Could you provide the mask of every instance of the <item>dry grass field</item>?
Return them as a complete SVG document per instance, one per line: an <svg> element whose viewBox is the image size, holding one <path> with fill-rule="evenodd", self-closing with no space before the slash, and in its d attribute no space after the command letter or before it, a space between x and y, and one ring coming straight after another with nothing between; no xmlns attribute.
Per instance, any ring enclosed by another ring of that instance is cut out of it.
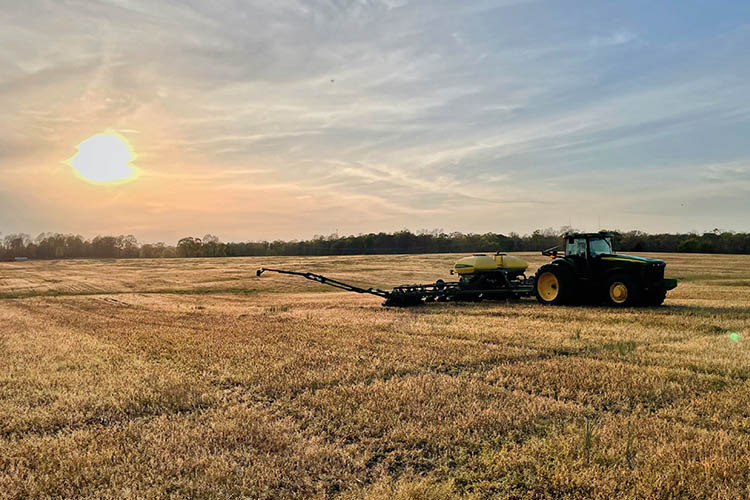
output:
<svg viewBox="0 0 750 500"><path fill-rule="evenodd" d="M0 262L0 498L350 498L373 499L524 498L750 498L750 256L658 255L668 262L667 275L681 279L663 307L627 310L598 307L543 307L534 301L432 304L417 308L387 310L376 297L345 293L297 278L274 275L254 277L260 264L313 271L362 284L383 286L445 278L456 255L177 260ZM533 271L546 258L527 254Z"/></svg>

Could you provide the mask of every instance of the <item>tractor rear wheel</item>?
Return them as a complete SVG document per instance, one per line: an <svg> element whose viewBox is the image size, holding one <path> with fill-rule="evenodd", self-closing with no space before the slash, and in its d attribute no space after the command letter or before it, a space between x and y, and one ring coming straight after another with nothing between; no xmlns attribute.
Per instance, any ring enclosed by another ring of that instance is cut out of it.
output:
<svg viewBox="0 0 750 500"><path fill-rule="evenodd" d="M572 279L569 272L559 266L547 264L538 269L535 275L535 291L537 300L544 305L561 305L567 303L573 286Z"/></svg>
<svg viewBox="0 0 750 500"><path fill-rule="evenodd" d="M605 290L607 302L614 307L628 307L638 304L640 300L641 291L636 282L631 277L621 274L613 276L607 280Z"/></svg>

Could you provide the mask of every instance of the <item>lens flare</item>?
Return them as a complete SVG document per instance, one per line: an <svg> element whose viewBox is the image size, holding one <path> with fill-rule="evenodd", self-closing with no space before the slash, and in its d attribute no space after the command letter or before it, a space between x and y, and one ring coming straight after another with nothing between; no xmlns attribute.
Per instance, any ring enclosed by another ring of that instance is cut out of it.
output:
<svg viewBox="0 0 750 500"><path fill-rule="evenodd" d="M93 184L118 184L131 181L138 177L139 170L130 163L136 158L134 150L125 137L114 131L109 130L103 133L92 136L79 144L77 153L67 162L81 179Z"/></svg>
<svg viewBox="0 0 750 500"><path fill-rule="evenodd" d="M735 332L732 332L730 335L730 339L734 342L738 342L740 341L740 337L739 333Z"/></svg>

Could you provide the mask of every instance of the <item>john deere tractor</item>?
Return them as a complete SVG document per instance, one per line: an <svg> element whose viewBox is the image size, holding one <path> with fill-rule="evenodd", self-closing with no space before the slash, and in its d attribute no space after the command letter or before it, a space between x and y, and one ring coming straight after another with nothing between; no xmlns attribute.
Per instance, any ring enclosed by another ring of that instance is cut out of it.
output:
<svg viewBox="0 0 750 500"><path fill-rule="evenodd" d="M579 302L583 300L606 301L612 306L621 307L640 305L656 306L662 304L666 296L667 291L677 286L677 280L664 277L665 262L661 260L620 254L615 254L612 245L612 234L604 232L597 233L568 233L564 235L564 253L559 251L559 247L553 247L541 253L552 258L552 262L540 267L535 276L535 291L538 301L543 304L558 305Z"/></svg>
<svg viewBox="0 0 750 500"><path fill-rule="evenodd" d="M612 234L602 233L569 233L564 236L565 254L556 247L541 252L554 260L538 269L534 278L524 275L528 265L522 258L501 253L477 254L459 259L451 271L451 275L458 275L458 281L446 281L439 279L433 283L398 285L389 290L362 287L310 272L268 268L261 268L256 271L258 277L267 272L296 276L351 292L374 295L385 299L384 306L413 306L427 302L499 300L520 298L535 295L542 304L564 304L582 301L586 298L605 299L614 306L646 305L660 305L665 298L666 292L676 286L676 279L664 279L665 262L659 260L615 254L612 248Z"/></svg>

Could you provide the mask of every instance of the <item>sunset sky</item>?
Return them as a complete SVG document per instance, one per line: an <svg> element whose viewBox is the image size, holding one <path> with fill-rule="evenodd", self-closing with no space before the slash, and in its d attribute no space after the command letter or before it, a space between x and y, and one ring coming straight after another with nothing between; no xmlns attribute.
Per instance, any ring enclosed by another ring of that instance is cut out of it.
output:
<svg viewBox="0 0 750 500"><path fill-rule="evenodd" d="M443 228L447 231L519 233L570 224L583 230L614 229L665 232L720 229L750 230L750 2L671 2L320 0L301 1L0 0L0 233L134 234L139 240L174 242L182 236L213 233L224 241L305 238L320 234ZM126 140L134 158L120 167L131 176L119 183L89 182L72 161L81 142L108 131Z"/></svg>

